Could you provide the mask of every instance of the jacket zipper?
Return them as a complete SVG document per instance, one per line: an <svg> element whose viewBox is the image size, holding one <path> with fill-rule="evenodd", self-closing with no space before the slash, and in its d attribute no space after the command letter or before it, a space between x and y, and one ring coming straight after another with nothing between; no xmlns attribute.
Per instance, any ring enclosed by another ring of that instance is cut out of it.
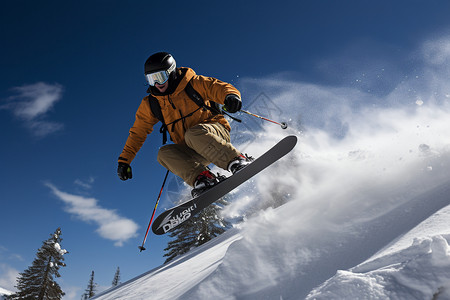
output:
<svg viewBox="0 0 450 300"><path fill-rule="evenodd" d="M186 131L185 121L181 110L178 110L180 115L180 119L182 122L183 130ZM168 99L168 100L174 110L176 110L176 108L174 104L169 95L168 96L167 95ZM172 131L176 130L175 129L175 124L176 122L172 124Z"/></svg>
<svg viewBox="0 0 450 300"><path fill-rule="evenodd" d="M174 110L176 109L176 108L172 100L171 100L169 95L167 96L168 98L168 100Z"/></svg>

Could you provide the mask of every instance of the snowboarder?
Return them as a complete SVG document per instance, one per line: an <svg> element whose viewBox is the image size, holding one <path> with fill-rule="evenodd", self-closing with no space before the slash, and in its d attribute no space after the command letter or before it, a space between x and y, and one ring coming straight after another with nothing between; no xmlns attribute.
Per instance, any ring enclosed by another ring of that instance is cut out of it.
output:
<svg viewBox="0 0 450 300"><path fill-rule="evenodd" d="M132 170L130 164L143 144L146 138L153 130L153 126L160 121L164 124L160 132L168 132L174 144L163 145L159 150L157 159L160 164L181 178L188 184L193 187L192 196L196 197L219 182L219 178L211 172L207 165L211 163L234 174L250 163L250 159L240 153L230 142L230 125L223 115L215 107L216 103L222 104L224 110L230 113L234 113L240 110L242 105L239 91L232 85L211 77L197 75L191 68L181 67L176 68L176 62L171 54L164 52L159 52L150 56L145 63L144 68L145 75L149 85L147 92L148 96L144 97L136 113L136 118L123 150L118 160L118 175L121 180L132 179Z"/></svg>

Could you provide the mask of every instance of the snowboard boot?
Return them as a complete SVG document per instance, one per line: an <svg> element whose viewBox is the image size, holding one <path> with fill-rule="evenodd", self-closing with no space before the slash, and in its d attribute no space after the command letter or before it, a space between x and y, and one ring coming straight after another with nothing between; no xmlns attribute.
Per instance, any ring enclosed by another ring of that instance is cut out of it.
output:
<svg viewBox="0 0 450 300"><path fill-rule="evenodd" d="M245 157L244 155L241 155L232 160L228 165L228 170L233 174L234 174L246 167L249 164L253 161L254 161L254 158L253 157L249 157L246 153Z"/></svg>
<svg viewBox="0 0 450 300"><path fill-rule="evenodd" d="M211 172L207 170L199 174L196 179L194 183L194 188L191 192L192 197L194 198L198 197L198 196L211 188L218 183L219 183L219 179Z"/></svg>

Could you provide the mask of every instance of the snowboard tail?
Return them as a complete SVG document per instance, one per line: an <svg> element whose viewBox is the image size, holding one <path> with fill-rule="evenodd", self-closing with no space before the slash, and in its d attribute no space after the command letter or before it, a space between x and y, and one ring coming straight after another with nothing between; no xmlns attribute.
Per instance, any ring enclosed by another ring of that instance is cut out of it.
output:
<svg viewBox="0 0 450 300"><path fill-rule="evenodd" d="M156 218L152 226L152 231L157 235L162 235L174 229L174 228L187 220L243 183L269 166L290 152L295 146L297 142L297 137L293 135L286 137L258 158L244 168L205 192L199 196L163 212Z"/></svg>

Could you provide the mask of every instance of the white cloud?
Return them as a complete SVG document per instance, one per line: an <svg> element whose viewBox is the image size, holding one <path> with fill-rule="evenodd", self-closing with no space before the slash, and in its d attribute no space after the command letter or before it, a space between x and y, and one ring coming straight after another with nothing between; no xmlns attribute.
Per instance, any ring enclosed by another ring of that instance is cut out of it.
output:
<svg viewBox="0 0 450 300"><path fill-rule="evenodd" d="M64 192L49 183L44 184L51 189L54 195L58 197L62 201L67 204L65 211L86 222L95 222L98 226L97 233L102 237L114 241L116 246L122 246L124 242L131 238L135 237L138 226L134 221L120 216L116 211L109 209L105 209L98 205L98 200L94 198L89 198Z"/></svg>
<svg viewBox="0 0 450 300"><path fill-rule="evenodd" d="M60 130L63 128L63 124L49 121L46 120L46 115L62 97L63 87L57 83L52 85L43 82L39 82L34 84L11 88L16 94L8 99L9 103L0 106L0 109L9 110L20 120L23 121L25 126L37 137L42 137Z"/></svg>
<svg viewBox="0 0 450 300"><path fill-rule="evenodd" d="M0 287L2 287L8 290L13 292L15 291L16 279L19 275L19 271L11 267L6 264L0 264Z"/></svg>

